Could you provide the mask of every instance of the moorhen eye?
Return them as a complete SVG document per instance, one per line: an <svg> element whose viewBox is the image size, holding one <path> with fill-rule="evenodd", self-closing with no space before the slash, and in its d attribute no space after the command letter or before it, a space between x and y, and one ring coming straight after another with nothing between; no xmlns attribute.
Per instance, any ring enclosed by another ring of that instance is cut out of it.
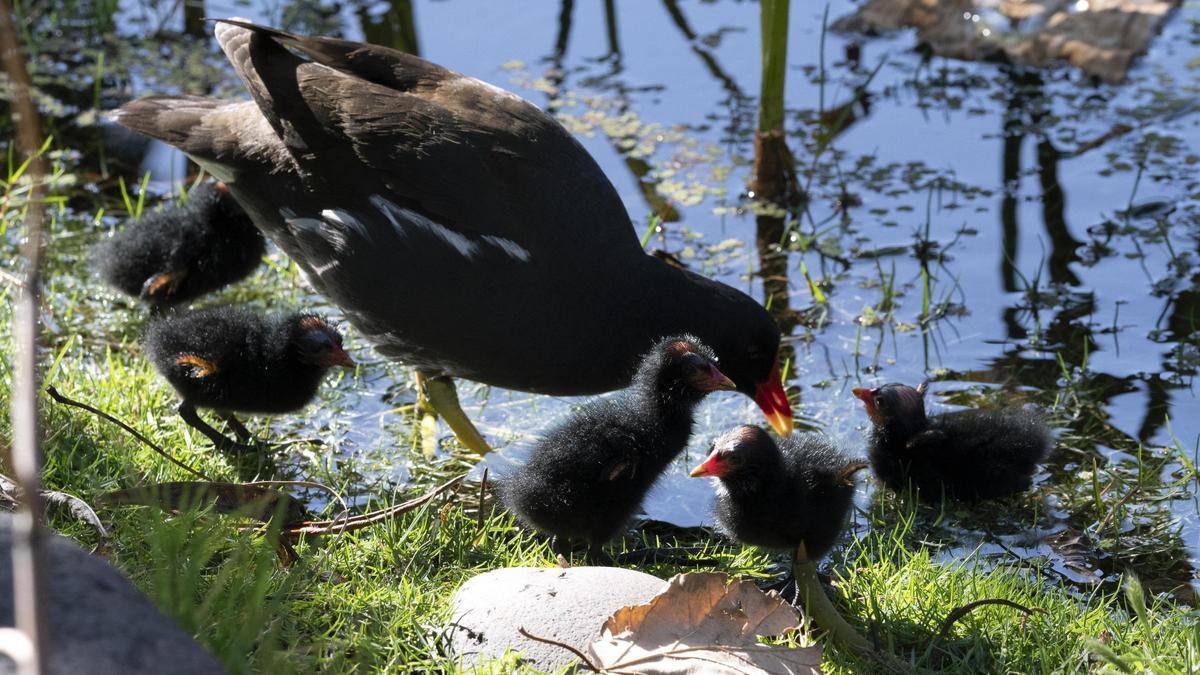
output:
<svg viewBox="0 0 1200 675"><path fill-rule="evenodd" d="M736 542L774 550L795 551L802 542L810 559L820 559L837 539L851 504L854 490L850 476L865 464L846 457L824 436L810 433L793 436L778 443L758 427L744 426L730 431L719 439L712 454L692 472L692 476L712 476L716 478L717 496L714 512L717 530ZM754 470L735 472L729 470L743 461Z"/></svg>
<svg viewBox="0 0 1200 675"><path fill-rule="evenodd" d="M236 412L278 414L299 410L312 400L325 373L331 365L354 365L341 347L334 347L330 327L314 315L300 314L272 317L247 309L231 307L216 307L164 316L151 323L145 339L145 351L155 367L169 382L182 400L178 411L186 422L208 437L219 450L237 452L251 451L249 431L232 415ZM199 418L197 408L213 409L228 422L242 443L234 442ZM316 361L308 357L321 342L326 346L324 360ZM318 330L311 329L315 322L322 327Z"/></svg>
<svg viewBox="0 0 1200 675"><path fill-rule="evenodd" d="M93 253L99 274L109 285L130 296L140 298L153 308L161 308L181 304L245 278L259 265L265 252L265 239L246 214L226 190L211 182L196 186L189 195L186 204L152 212L139 220L128 223L125 228L97 246Z"/></svg>
<svg viewBox="0 0 1200 675"><path fill-rule="evenodd" d="M715 372L710 350L692 336L663 339L644 356L631 387L616 397L591 401L562 424L550 430L534 448L527 462L513 474L501 480L499 488L504 504L523 524L554 536L554 552L568 557L573 538L588 543L588 560L594 564L607 560L601 548L629 521L656 480L687 444L693 427L693 410L708 391L674 388L660 378L661 370L670 363L672 343L684 340Z"/></svg>
<svg viewBox="0 0 1200 675"><path fill-rule="evenodd" d="M890 414L884 418L874 419L869 439L870 466L883 484L899 492L911 485L921 500L936 501L942 498L972 500L993 498L1027 490L1037 466L1048 455L1052 442L1049 430L1036 412L1013 408L997 410L964 410L926 417L922 389L899 384L883 385L873 400L878 409L890 408Z"/></svg>
<svg viewBox="0 0 1200 675"><path fill-rule="evenodd" d="M302 270L315 289L345 310L346 317L386 355L415 366L429 400L467 447L484 454L489 446L463 413L449 378L464 377L494 386L549 395L592 394L624 388L646 346L663 335L689 333L723 349L723 370L756 400L778 432L791 432L792 414L779 377L766 363L741 360L749 345L774 354L780 343L780 330L764 307L742 291L692 272L671 267L644 252L620 196L593 158L549 113L515 95L399 50L333 38L301 36L239 20L222 20L215 24L216 39L254 98L245 101L156 96L125 104L111 118L132 130L172 144L215 173L234 176L229 188L262 229Z"/></svg>

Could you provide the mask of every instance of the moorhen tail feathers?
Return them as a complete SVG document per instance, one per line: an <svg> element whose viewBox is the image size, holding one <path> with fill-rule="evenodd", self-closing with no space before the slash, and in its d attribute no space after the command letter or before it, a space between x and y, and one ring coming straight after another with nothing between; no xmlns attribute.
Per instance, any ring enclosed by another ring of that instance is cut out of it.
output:
<svg viewBox="0 0 1200 675"><path fill-rule="evenodd" d="M863 401L873 424L869 441L871 467L879 480L893 490L900 491L911 485L922 500L935 502L943 497L966 500L990 499L1028 490L1037 465L1046 458L1052 443L1051 434L1037 413L1022 409L966 410L926 416L922 389L899 384L888 384L874 389L855 389L853 393Z"/></svg>
<svg viewBox="0 0 1200 675"><path fill-rule="evenodd" d="M662 335L693 333L719 354L722 370L739 384L739 391L756 398L780 429L790 429L791 413L776 370L780 332L766 311L743 292L645 255L619 196L592 157L553 117L511 93L396 50L334 39L303 37L238 21L218 22L216 36L255 102L203 104L192 98L153 98L129 103L113 115L117 122L181 148L211 172L225 180L256 223L384 354L405 361L430 377L455 376L522 391L560 395L599 393L628 386L641 354Z"/></svg>
<svg viewBox="0 0 1200 675"><path fill-rule="evenodd" d="M685 447L692 432L694 406L708 393L716 389L732 389L733 384L717 370L710 350L690 336L661 339L643 360L632 387L613 398L593 401L546 434L520 469L500 483L501 496L507 508L524 524L555 536L561 551L564 540L584 540L590 545L590 560L603 559L600 547L615 536L635 513L647 493L670 463Z"/></svg>
<svg viewBox="0 0 1200 675"><path fill-rule="evenodd" d="M809 559L819 559L833 546L843 526L854 495L853 472L862 465L846 456L826 437L812 433L802 434L782 440L778 443L761 428L743 425L717 439L710 456L692 472L692 476L712 476L717 478L717 498L714 511L717 530L734 541L764 548L791 552L803 545Z"/></svg>
<svg viewBox="0 0 1200 675"><path fill-rule="evenodd" d="M265 239L226 189L212 183L195 186L183 207L171 207L148 214L140 220L128 224L125 228L97 246L94 257L100 274L108 284L130 296L139 297L153 307L165 307L183 303L245 278L259 265L265 252Z"/></svg>

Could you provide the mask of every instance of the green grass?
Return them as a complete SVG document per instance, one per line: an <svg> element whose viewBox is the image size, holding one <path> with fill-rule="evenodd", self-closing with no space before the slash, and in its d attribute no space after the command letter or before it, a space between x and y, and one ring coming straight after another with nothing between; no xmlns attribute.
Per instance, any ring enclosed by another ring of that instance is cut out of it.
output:
<svg viewBox="0 0 1200 675"><path fill-rule="evenodd" d="M456 670L445 651L448 598L471 575L506 565L554 565L544 540L516 529L510 517L485 504L481 526L476 483L451 497L387 523L342 537L301 542L301 562L288 570L278 567L270 541L238 531L235 520L193 512L170 518L148 508L126 507L101 511L112 524L111 560L235 672L396 672ZM1098 669L1129 672L1194 673L1200 666L1200 620L1195 611L1144 595L1132 577L1125 580L1125 591L1082 595L1057 586L1035 568L999 563L974 555L954 560L920 534L921 516L907 501L885 494L872 507L869 532L836 552L829 569L850 619L894 656L915 668L953 672L1081 672ZM187 463L221 479L236 479L236 471L173 415L173 395L127 343L95 351L87 341L55 335L60 350L47 350L46 363L57 362L52 383L65 393L81 396L140 427ZM90 501L104 491L155 481L186 479L184 473L115 428L77 410L44 401L48 488L70 491ZM756 551L731 548L701 534L677 543L711 542L719 568L739 575L764 576L769 559ZM983 606L956 623L945 639L937 638L942 621L955 608L983 598L1001 598L1046 611L1026 619L1007 607ZM825 666L832 672L861 672L868 666L835 649L828 649ZM94 533L56 513L51 524L88 546L96 544ZM412 494L375 493L371 506L383 506ZM7 405L8 364L3 364L0 404ZM6 301L0 342L11 345ZM660 565L647 570L667 577L676 570ZM512 663L495 663L496 672L510 672Z"/></svg>

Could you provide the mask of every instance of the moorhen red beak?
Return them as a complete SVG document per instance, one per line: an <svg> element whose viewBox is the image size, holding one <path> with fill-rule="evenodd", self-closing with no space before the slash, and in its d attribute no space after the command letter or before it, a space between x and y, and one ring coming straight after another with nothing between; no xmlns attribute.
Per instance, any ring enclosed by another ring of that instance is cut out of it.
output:
<svg viewBox="0 0 1200 675"><path fill-rule="evenodd" d="M594 564L608 560L601 547L615 536L636 512L649 489L690 440L694 408L711 390L728 388L724 376L716 369L714 353L691 335L661 339L643 358L631 387L616 397L590 401L567 421L549 431L534 448L527 462L516 472L500 481L501 498L507 509L526 525L553 536L555 553L568 557L572 540L582 540L588 544L588 559ZM707 387L695 386L698 367Z"/></svg>
<svg viewBox="0 0 1200 675"><path fill-rule="evenodd" d="M162 316L150 324L145 340L145 352L157 370L165 377L182 399L179 412L186 422L205 435L222 451L241 453L253 450L250 434L232 414L236 412L278 414L300 410L314 398L330 363L351 361L341 345L341 336L333 327L315 315L266 316L246 308L217 307ZM197 408L213 409L228 422L241 442L235 442L211 427L198 415Z"/></svg>
<svg viewBox="0 0 1200 675"><path fill-rule="evenodd" d="M265 252L265 239L226 189L210 182L201 184L192 189L185 204L149 213L98 245L94 250L94 261L101 276L109 285L158 309L181 304L245 278L257 268Z"/></svg>
<svg viewBox="0 0 1200 675"><path fill-rule="evenodd" d="M756 388L754 399L766 417L771 427L781 436L786 436L792 433L794 426L794 420L791 408L781 378L778 366L772 369L768 381L759 384Z"/></svg>
<svg viewBox="0 0 1200 675"><path fill-rule="evenodd" d="M415 366L427 399L468 448L486 453L487 443L462 412L449 377L464 377L498 387L551 395L593 394L627 387L645 348L664 335L693 334L716 351L722 372L756 399L776 430L790 430L790 411L777 378L768 377L780 343L780 329L761 305L739 290L645 254L619 195L592 157L549 113L491 85L394 49L333 38L301 36L235 19L216 22L215 37L252 96L251 102L188 97L149 97L123 105L112 118L132 130L171 143L224 181L260 227L298 265L314 288L342 308L349 321L384 354Z"/></svg>
<svg viewBox="0 0 1200 675"><path fill-rule="evenodd" d="M689 474L690 477L721 477L728 469L727 463L723 462L718 452L715 449L702 463L693 468Z"/></svg>
<svg viewBox="0 0 1200 675"><path fill-rule="evenodd" d="M856 388L851 392L863 401L872 423L869 439L869 453L872 469L881 482L892 490L899 491L912 487L921 500L935 502L943 498L973 500L999 497L1029 489L1037 464L1045 459L1053 442L1050 433L1038 414L1023 409L965 410L927 416L923 399L927 384L916 387L893 383L872 389Z"/></svg>

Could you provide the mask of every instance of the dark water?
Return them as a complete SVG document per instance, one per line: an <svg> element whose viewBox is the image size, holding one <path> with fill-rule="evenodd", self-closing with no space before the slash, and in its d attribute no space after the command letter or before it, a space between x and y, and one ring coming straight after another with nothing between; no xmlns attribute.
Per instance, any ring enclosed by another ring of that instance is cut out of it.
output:
<svg viewBox="0 0 1200 675"><path fill-rule="evenodd" d="M788 131L808 200L781 230L758 230L746 186L759 83L758 5L750 2L525 2L516 4L451 1L302 6L209 2L188 21L172 4L124 1L111 26L91 22L92 42L109 55L103 86L94 92L86 75L95 55L64 71L64 91L78 91L79 110L153 92L243 94L195 17L242 15L292 28L415 48L426 58L515 91L558 112L615 183L640 232L656 213L663 221L648 243L765 301L790 329L789 383L799 394L798 414L854 451L861 451L865 416L848 390L863 383L932 379L934 406L1029 404L1044 407L1060 429L1060 444L1032 496L928 521L929 539L950 543L947 558L981 544L984 556L1043 565L1069 582L1087 585L1130 567L1149 579L1152 589L1200 588L1200 501L1197 497L1200 408L1193 383L1200 359L1200 14L1194 5L1179 9L1123 87L1093 86L1072 70L1033 71L921 57L908 33L876 38L827 33L822 53L822 7L793 2L787 80ZM305 419L279 420L284 428L329 439L335 452L296 457L315 472L348 467L363 474L365 485L406 480L427 468L413 444L409 374L396 366L369 360L359 381L342 380ZM761 421L749 400L731 395L709 400L693 445L647 505L648 516L686 526L705 522L712 488L684 471L717 433L737 423ZM487 461L502 466L573 402L460 384L470 411L504 455ZM127 161L153 170L151 190L162 191L187 170L180 155L152 145L145 157L130 152ZM816 302L801 271L802 264L828 300ZM813 158L836 118L846 127ZM101 159L90 143L77 162L88 167ZM123 158L111 148L103 159L115 174ZM847 1L830 6L830 20L853 10ZM90 237L117 221L106 218L79 236ZM870 508L870 489L863 488L859 505ZM99 184L111 194L111 174Z"/></svg>

